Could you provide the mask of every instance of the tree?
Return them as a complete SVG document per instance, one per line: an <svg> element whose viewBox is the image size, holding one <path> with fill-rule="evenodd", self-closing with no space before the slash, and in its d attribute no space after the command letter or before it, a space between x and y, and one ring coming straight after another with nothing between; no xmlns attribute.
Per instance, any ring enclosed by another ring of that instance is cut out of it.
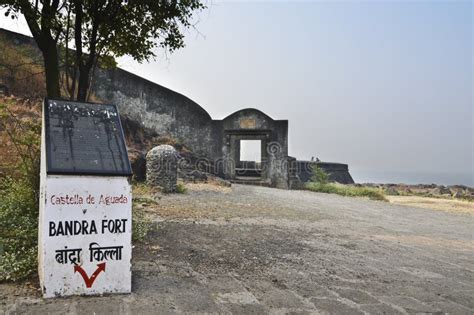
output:
<svg viewBox="0 0 474 315"><path fill-rule="evenodd" d="M48 97L60 97L60 69L62 69L66 79L66 89L70 97L82 101L86 101L95 67L100 63L111 65L116 57L128 55L140 62L147 61L155 57L154 48L161 47L171 52L185 46L183 30L192 27L192 20L194 13L206 7L200 0L71 0L63 1L57 0L0 0L0 7L7 7L7 15L14 17L23 14L33 35L43 55L45 68ZM60 66L60 55L62 61Z"/></svg>
<svg viewBox="0 0 474 315"><path fill-rule="evenodd" d="M47 93L49 97L60 97L59 72L58 56L57 43L62 30L59 12L63 9L58 0L38 2L38 0L34 1L20 0L1 0L0 7L7 7L6 16L16 17L19 12L23 14L26 20L30 30L38 46L42 53L44 61Z"/></svg>

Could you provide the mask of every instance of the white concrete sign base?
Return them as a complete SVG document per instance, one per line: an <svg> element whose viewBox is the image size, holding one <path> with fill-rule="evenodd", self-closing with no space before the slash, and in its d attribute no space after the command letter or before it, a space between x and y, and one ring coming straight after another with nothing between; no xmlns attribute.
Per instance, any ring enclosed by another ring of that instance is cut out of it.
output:
<svg viewBox="0 0 474 315"><path fill-rule="evenodd" d="M131 189L126 177L65 175L45 175L42 180L40 203L39 244L39 274L44 297L50 297L70 295L87 295L107 293L127 293L131 291L131 232L132 228L131 215L132 198Z"/></svg>

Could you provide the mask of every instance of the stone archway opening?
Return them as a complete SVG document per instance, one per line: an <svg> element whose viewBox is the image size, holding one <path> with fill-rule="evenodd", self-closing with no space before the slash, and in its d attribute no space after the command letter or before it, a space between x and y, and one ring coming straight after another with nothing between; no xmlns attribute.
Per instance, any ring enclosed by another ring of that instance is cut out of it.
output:
<svg viewBox="0 0 474 315"><path fill-rule="evenodd" d="M263 157L262 152L262 139L241 139L238 144L240 151L238 155L238 159L236 162L236 174L237 178L248 179L254 178L255 179L260 179L262 174L262 161Z"/></svg>
<svg viewBox="0 0 474 315"><path fill-rule="evenodd" d="M222 162L217 165L217 172L221 174L225 178L230 180L235 183L249 184L282 188L288 189L288 169L287 165L288 153L288 120L275 120L258 110L249 108L231 114L221 121L217 122L221 126L222 134Z"/></svg>

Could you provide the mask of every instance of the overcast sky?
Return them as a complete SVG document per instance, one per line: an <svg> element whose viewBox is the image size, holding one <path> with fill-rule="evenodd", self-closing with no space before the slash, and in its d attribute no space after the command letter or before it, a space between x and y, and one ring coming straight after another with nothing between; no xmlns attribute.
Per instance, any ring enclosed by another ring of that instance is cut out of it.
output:
<svg viewBox="0 0 474 315"><path fill-rule="evenodd" d="M118 60L121 67L188 96L207 110L213 118L220 119L241 108L256 107L274 118L289 120L289 153L301 160L316 156L322 160L348 163L354 179L359 182L390 182L460 184L474 185L473 102L473 42L472 25L473 7L470 1L423 2L401 1L350 2L213 2L206 11L200 13L196 31L190 30L186 39L187 47L167 57L159 51L157 61L141 65L128 58ZM21 21L11 23L2 16L0 26L25 33L26 28Z"/></svg>

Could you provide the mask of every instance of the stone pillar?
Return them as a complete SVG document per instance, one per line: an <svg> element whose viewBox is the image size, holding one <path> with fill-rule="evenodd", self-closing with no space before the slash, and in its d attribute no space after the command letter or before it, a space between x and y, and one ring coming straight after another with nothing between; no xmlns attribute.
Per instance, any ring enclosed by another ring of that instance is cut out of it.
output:
<svg viewBox="0 0 474 315"><path fill-rule="evenodd" d="M171 145L162 145L155 147L147 153L146 160L146 179L149 186L158 186L162 187L164 192L175 192L177 183L177 167L178 155L176 150Z"/></svg>
<svg viewBox="0 0 474 315"><path fill-rule="evenodd" d="M287 157L283 154L282 145L278 142L274 141L267 144L268 168L268 174L271 179L272 183L272 187L283 189L288 189L288 162Z"/></svg>

